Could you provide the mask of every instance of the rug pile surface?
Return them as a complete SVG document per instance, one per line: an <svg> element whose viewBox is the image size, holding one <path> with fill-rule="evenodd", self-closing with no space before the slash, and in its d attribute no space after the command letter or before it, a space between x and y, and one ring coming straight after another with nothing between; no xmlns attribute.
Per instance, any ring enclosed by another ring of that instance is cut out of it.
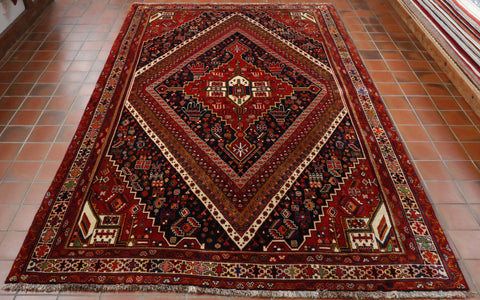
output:
<svg viewBox="0 0 480 300"><path fill-rule="evenodd" d="M75 137L35 219L7 280L7 288L15 290L153 290L255 296L355 297L361 296L456 296L469 289L377 92L340 20L332 6L231 6L139 5L133 6L116 41Z"/></svg>

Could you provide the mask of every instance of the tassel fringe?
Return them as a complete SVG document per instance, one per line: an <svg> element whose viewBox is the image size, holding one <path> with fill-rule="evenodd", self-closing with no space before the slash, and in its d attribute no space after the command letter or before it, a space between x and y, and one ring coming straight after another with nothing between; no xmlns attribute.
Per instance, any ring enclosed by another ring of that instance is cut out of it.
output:
<svg viewBox="0 0 480 300"><path fill-rule="evenodd" d="M370 292L366 291L291 291L281 290L277 291L263 290L244 290L228 289L210 288L191 286L176 286L159 284L152 285L119 284L113 285L91 284L37 284L12 283L4 285L3 289L7 291L40 292L47 293L63 291L107 292L168 292L194 294L205 294L223 296L253 297L309 298L313 299L332 298L367 299L380 299L384 298L388 299L417 298L462 298L471 297L474 293L461 291L374 291Z"/></svg>

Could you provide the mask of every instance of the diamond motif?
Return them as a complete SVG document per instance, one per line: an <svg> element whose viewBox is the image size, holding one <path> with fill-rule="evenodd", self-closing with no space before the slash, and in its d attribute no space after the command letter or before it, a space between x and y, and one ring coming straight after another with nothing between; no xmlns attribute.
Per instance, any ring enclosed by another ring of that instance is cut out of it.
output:
<svg viewBox="0 0 480 300"><path fill-rule="evenodd" d="M214 33L222 37L217 44L209 44L186 57L182 65L172 65L168 71L161 60L152 69L139 77L140 82L145 82L145 93L137 89L138 95L147 99L139 105L147 105L154 111L159 111L167 128L171 118L175 122L170 126L179 126L175 140L201 165L190 165L186 153L172 149L177 163L190 171L201 167L201 181L192 180L192 186L198 186L197 195L227 231L238 247L244 247L287 191L282 188L287 180L294 181L302 172L294 172L291 177L283 176L279 169L298 169L298 161L304 161L317 144L316 152L322 148L316 141L324 135L333 133L331 126L337 126L340 115L345 107L339 97L326 97L334 81L333 74L321 64L312 62L320 67L313 73L308 73L294 66L306 63L310 58L284 54L288 51L282 41L265 43L259 32L263 31L244 16L237 15L226 22L225 32L221 31ZM312 140L300 147L299 142L309 134ZM219 188L210 189L213 185Z"/></svg>

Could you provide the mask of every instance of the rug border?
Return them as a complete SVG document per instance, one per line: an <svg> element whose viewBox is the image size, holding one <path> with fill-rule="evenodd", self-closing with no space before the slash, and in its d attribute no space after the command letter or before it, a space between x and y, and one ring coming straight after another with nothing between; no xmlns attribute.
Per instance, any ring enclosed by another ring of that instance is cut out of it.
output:
<svg viewBox="0 0 480 300"><path fill-rule="evenodd" d="M124 284L109 285L95 284L46 284L24 283L6 283L3 289L10 291L94 291L98 292L105 291L166 291L237 296L272 297L310 297L321 298L342 297L353 298L357 297L374 298L395 298L400 297L404 298L433 297L437 298L448 297L465 297L472 294L469 290L468 283L455 255L454 259L457 264L456 268L461 272L464 279L467 283L466 290L422 291L380 291L370 292L354 291L350 292L336 291L254 290L245 290L210 288L191 286L169 285L160 284L156 285ZM220 6L225 8L234 7L251 6L274 7L280 9L286 9L305 8L316 9L325 4L334 11L338 21L339 29L346 38L345 42L355 47L347 49L350 52L355 53L359 60L362 71L370 75L363 60L360 56L353 40L348 32L338 11L332 3L309 3L297 5L282 4L278 5L256 3L252 4L171 4L134 3L125 17L123 24L111 48L115 49L124 38L132 17L138 6L156 6L160 8L175 7L179 8L186 7L213 7ZM410 161L410 155L405 146L405 142L401 139L389 113L385 106L374 82L370 80L370 84L375 88L371 91L376 112L381 116L381 121L384 127L395 127L389 140L395 140L401 148L399 152L405 154L406 158L401 159L403 169L409 165L409 174L414 174L411 186L420 185L420 189L414 189L416 196L421 200L422 208L433 214L434 218L427 219L431 226L436 229L437 233L446 237L445 233L441 227L432 205L431 205L423 188L423 184L414 165ZM78 151L78 142L83 140L92 110L97 106L100 96L104 89L107 77L113 67L112 63L119 54L118 49L110 54L106 61L102 72L96 84L78 127L59 168L48 190L47 194L53 191L57 191L62 181L58 178L64 178L66 174L64 169L72 164L74 157L67 154ZM23 245L35 232L31 226L11 270L13 273L14 265L23 265L26 261L18 262L21 252L26 250ZM43 214L42 208L51 208L44 200L33 221ZM443 246L438 248L444 251L451 245L447 239ZM356 110L351 105L350 110ZM46 220L44 217L37 220ZM28 246L28 250L32 247Z"/></svg>

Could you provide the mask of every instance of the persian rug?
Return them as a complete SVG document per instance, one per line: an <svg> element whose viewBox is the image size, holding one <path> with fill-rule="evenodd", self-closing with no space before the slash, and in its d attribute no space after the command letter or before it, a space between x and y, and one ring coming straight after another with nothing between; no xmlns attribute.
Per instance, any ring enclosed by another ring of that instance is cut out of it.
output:
<svg viewBox="0 0 480 300"><path fill-rule="evenodd" d="M460 296L469 289L376 89L333 7L329 5L305 6L234 6L154 5L135 4L128 15L66 156L42 204L7 280L7 288L14 290L143 290L209 293L225 295L319 297L377 297Z"/></svg>

